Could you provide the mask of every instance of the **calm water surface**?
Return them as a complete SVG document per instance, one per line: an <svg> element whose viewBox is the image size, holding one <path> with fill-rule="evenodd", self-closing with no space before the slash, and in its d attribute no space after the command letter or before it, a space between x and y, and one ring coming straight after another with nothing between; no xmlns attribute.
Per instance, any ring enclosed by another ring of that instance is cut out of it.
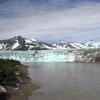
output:
<svg viewBox="0 0 100 100"><path fill-rule="evenodd" d="M34 91L32 96L30 96L29 100L100 100L100 63L65 63L28 63L29 69L29 73L32 79L33 83L37 84L41 86L41 88L35 91Z"/></svg>

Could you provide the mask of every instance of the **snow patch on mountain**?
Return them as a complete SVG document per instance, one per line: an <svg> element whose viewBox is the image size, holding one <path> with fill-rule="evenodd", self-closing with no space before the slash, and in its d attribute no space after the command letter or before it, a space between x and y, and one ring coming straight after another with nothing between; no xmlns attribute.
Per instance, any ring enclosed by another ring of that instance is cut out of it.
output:
<svg viewBox="0 0 100 100"><path fill-rule="evenodd" d="M0 50L62 50L66 49L66 50L81 49L86 49L93 48L91 49L96 48L100 48L100 42L96 42L92 40L92 41L85 42L81 43L77 42L67 42L63 41L52 43L52 44L41 41L34 39L25 38L21 36L16 36L18 37L14 37L6 40L0 40Z"/></svg>
<svg viewBox="0 0 100 100"><path fill-rule="evenodd" d="M92 40L93 41L88 41L85 45L90 48L100 48L100 42L96 42Z"/></svg>
<svg viewBox="0 0 100 100"><path fill-rule="evenodd" d="M34 42L38 42L36 41L38 40L32 39L25 38L25 42L26 44L30 44Z"/></svg>
<svg viewBox="0 0 100 100"><path fill-rule="evenodd" d="M19 45L18 40L15 41L17 42L13 45L12 49L13 49L17 48L20 44Z"/></svg>
<svg viewBox="0 0 100 100"><path fill-rule="evenodd" d="M70 43L73 47L78 49L85 48L87 47L81 43Z"/></svg>
<svg viewBox="0 0 100 100"><path fill-rule="evenodd" d="M96 42L92 40L93 41L89 41L85 43L71 42L64 42L62 41L51 44L57 48L55 49L82 49L95 48L100 48L100 42Z"/></svg>
<svg viewBox="0 0 100 100"><path fill-rule="evenodd" d="M2 49L2 44L0 44L0 49Z"/></svg>

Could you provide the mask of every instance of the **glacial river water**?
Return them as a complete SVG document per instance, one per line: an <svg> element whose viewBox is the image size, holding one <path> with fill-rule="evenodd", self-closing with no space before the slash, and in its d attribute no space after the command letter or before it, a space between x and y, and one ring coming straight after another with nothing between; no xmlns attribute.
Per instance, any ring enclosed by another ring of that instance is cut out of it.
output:
<svg viewBox="0 0 100 100"><path fill-rule="evenodd" d="M30 76L32 79L33 83L34 83L41 86L41 88L33 92L32 96L29 97L29 100L100 100L100 63L27 63L27 64L29 67L29 72Z"/></svg>

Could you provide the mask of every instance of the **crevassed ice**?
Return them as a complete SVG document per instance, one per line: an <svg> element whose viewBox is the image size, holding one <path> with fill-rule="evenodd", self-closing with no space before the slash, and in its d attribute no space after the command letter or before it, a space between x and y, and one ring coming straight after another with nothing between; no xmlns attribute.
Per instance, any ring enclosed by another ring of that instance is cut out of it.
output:
<svg viewBox="0 0 100 100"><path fill-rule="evenodd" d="M25 62L74 62L75 60L75 53L74 52L64 51L63 50L61 51L45 50L46 51L39 50L41 51L0 51L0 58L9 59L20 60L18 61Z"/></svg>

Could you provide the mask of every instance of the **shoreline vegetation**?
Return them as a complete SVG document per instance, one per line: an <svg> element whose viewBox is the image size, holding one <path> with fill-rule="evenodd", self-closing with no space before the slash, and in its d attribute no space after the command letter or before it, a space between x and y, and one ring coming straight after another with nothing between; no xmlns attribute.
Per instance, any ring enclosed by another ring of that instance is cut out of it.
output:
<svg viewBox="0 0 100 100"><path fill-rule="evenodd" d="M31 78L28 75L27 67L26 65L22 65L19 61L6 59L7 60L1 59L0 60L0 87L1 85L0 94L0 100L28 100L28 97L32 94L32 90L33 91L40 88L38 85L32 84Z"/></svg>

